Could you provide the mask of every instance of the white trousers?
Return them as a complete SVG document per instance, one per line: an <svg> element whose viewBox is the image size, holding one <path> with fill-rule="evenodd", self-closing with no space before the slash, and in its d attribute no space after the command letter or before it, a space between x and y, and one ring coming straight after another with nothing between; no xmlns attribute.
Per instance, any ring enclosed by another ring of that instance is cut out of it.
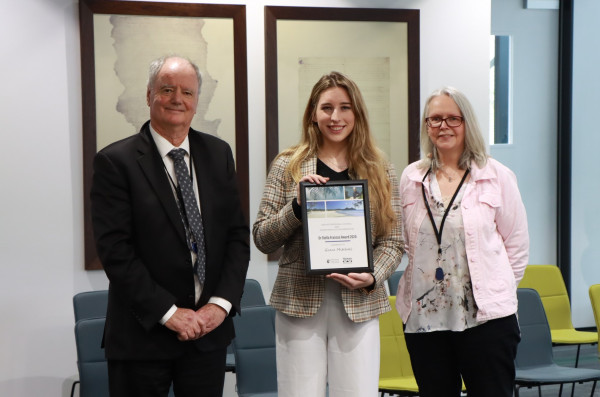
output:
<svg viewBox="0 0 600 397"><path fill-rule="evenodd" d="M377 397L378 391L380 348L379 322L378 318L356 324L348 318L342 303L339 283L326 279L326 288L324 301L316 314L308 318L296 318L277 312L275 324L276 328L276 341L278 392L278 397L325 397L327 384L329 388L329 397Z"/></svg>

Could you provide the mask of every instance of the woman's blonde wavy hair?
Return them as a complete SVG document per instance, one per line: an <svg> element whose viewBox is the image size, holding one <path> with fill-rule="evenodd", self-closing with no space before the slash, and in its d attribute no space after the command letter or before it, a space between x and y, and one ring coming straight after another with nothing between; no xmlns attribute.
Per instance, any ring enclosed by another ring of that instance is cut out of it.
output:
<svg viewBox="0 0 600 397"><path fill-rule="evenodd" d="M348 168L350 177L354 179L368 179L369 196L375 219L375 234L380 237L389 234L396 220L396 216L391 205L391 184L386 171L387 161L382 151L376 147L369 125L367 111L362 95L356 84L348 77L341 73L333 71L321 77L312 90L302 120L302 133L300 143L283 151L279 156L289 156L290 160L285 172L297 183L302 178L301 171L301 164L305 159L317 155L323 139L317 124L313 121L320 96L326 90L337 87L345 89L351 99L351 105L355 118L354 128L347 138L348 146Z"/></svg>

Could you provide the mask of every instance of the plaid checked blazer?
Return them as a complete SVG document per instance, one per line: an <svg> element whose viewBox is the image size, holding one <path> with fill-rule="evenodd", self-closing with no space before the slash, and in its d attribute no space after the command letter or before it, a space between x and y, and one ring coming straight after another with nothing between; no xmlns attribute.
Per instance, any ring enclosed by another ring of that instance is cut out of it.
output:
<svg viewBox="0 0 600 397"><path fill-rule="evenodd" d="M290 316L297 317L310 317L316 313L323 299L325 286L325 275L305 275L304 247L302 221L295 217L292 207L292 200L297 197L296 185L291 177L285 175L285 169L290 160L289 156L278 156L272 164L266 182L256 221L253 226L253 238L258 249L265 253L271 253L283 246L283 252L279 261L279 269L270 299L270 304L276 309ZM393 164L388 164L387 173L391 182L392 196L392 206L397 218L396 223L388 236L375 238L374 232L375 220L372 213L377 210L371 203L371 229L373 245L374 275L376 282L375 288L368 292L363 289L351 290L341 286L342 301L350 319L355 322L363 322L381 315L391 309L384 283L399 264L404 251L401 221L401 210L398 181ZM301 166L301 175L316 174L317 156L304 161Z"/></svg>

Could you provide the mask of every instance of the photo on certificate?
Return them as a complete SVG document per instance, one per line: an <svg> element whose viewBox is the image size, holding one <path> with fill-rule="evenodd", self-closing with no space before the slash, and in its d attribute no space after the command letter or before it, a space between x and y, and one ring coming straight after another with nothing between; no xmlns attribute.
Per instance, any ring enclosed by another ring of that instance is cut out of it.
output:
<svg viewBox="0 0 600 397"><path fill-rule="evenodd" d="M319 274L361 272L373 272L373 267L370 218L367 180L348 180L344 181L331 181L321 185L304 182L300 183L301 203L305 248L305 260L307 267L306 274Z"/></svg>

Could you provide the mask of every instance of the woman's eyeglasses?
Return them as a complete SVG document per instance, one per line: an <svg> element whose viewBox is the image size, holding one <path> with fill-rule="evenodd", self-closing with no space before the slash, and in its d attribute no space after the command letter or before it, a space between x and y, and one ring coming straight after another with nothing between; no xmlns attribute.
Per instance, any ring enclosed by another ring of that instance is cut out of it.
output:
<svg viewBox="0 0 600 397"><path fill-rule="evenodd" d="M459 116L450 116L446 118L436 116L432 116L434 117L429 117L425 119L427 125L432 128L437 128L441 127L442 123L445 122L448 127L457 127L461 125L463 121L463 117Z"/></svg>

